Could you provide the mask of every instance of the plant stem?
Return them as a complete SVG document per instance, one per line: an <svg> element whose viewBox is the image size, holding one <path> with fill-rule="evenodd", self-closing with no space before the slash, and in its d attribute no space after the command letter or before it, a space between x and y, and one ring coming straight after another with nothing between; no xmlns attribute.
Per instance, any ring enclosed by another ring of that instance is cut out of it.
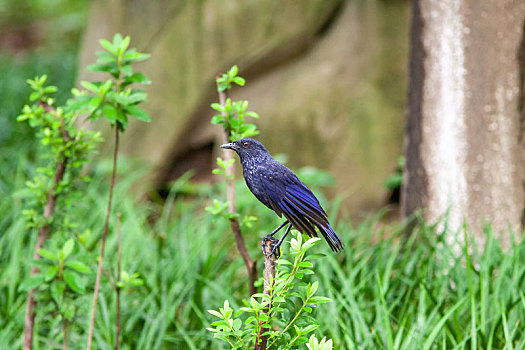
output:
<svg viewBox="0 0 525 350"><path fill-rule="evenodd" d="M235 239L237 248L241 255L246 266L249 278L249 285L250 295L256 294L255 283L257 275L256 260L251 260L242 235L239 222L237 218L231 218L230 223ZM225 171L227 191L228 211L230 213L236 213L235 187L234 170L233 164L231 164L226 167ZM226 99L226 94L223 90L218 92L220 104L225 107ZM227 162L233 158L233 152L224 150L223 153L223 159ZM225 129L223 136L223 143L229 142L230 133L230 129ZM222 114L226 117L225 113Z"/></svg>
<svg viewBox="0 0 525 350"><path fill-rule="evenodd" d="M36 301L34 297L35 290L30 290L28 293L25 319L25 323L23 345L23 350L33 350L33 335L35 314L34 310L36 306ZM58 195L55 191L58 185L64 177L67 166L68 158L63 155L63 159L58 163L52 188L48 195L48 199L44 208L44 218L48 219L52 217L54 212ZM51 226L49 223L39 228L33 259L40 261L41 257L38 252L43 246L49 235ZM31 275L38 273L39 269L34 265L31 270Z"/></svg>
<svg viewBox="0 0 525 350"><path fill-rule="evenodd" d="M116 174L117 168L117 161L119 142L119 131L118 126L119 125L115 124L115 144L113 158L113 165L109 195L108 203L105 222L103 235L102 239L101 250L99 261L95 287L93 301L88 339L87 349L90 350L92 345L92 341L94 328L95 317L97 305L98 294L100 286L100 282L102 271L105 244L108 232L111 207L115 183Z"/></svg>
<svg viewBox="0 0 525 350"><path fill-rule="evenodd" d="M275 278L275 262L276 258L272 251L272 243L269 239L264 246L265 256L264 281L264 286L263 293L269 295L272 288ZM266 350L267 346L268 335L262 335L270 329L261 327L259 331L254 349L257 350ZM263 313L268 313L269 308L266 308L261 311ZM266 323L270 323L269 319Z"/></svg>
<svg viewBox="0 0 525 350"><path fill-rule="evenodd" d="M66 320L63 316L62 318L62 322L63 340L63 349L66 350L68 349L67 342L67 327Z"/></svg>
<svg viewBox="0 0 525 350"><path fill-rule="evenodd" d="M115 350L119 350L120 326L121 319L120 304L120 293L121 291L119 286L117 284L116 289L116 323L115 346ZM118 246L118 251L117 272L117 282L120 282L121 276L121 216L120 211L117 215L117 224Z"/></svg>

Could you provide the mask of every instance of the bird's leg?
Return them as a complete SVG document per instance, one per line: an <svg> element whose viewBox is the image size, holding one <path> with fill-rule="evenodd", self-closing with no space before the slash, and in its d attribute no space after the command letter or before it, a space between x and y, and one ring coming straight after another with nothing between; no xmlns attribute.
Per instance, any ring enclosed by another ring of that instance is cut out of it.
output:
<svg viewBox="0 0 525 350"><path fill-rule="evenodd" d="M287 224L288 224L288 220L287 220L284 222L270 233L269 236L273 236L272 237L281 229Z"/></svg>
<svg viewBox="0 0 525 350"><path fill-rule="evenodd" d="M280 254L280 247L287 235L290 231L292 226L292 224L289 224L284 234L281 238L277 243L272 243L272 254L275 254L276 258L279 258Z"/></svg>
<svg viewBox="0 0 525 350"><path fill-rule="evenodd" d="M280 229L282 229L287 223L288 225L288 220L287 220L275 229L268 235L262 239L262 251L264 255L265 253L265 246L267 241L271 241L272 243L272 245L279 241L273 237Z"/></svg>

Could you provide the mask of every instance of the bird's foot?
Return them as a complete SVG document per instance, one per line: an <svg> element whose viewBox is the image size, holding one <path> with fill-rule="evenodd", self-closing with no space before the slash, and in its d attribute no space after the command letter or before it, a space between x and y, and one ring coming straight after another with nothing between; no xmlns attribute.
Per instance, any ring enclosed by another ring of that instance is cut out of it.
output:
<svg viewBox="0 0 525 350"><path fill-rule="evenodd" d="M266 256L266 247L268 243L269 242L271 249L272 247L271 253L273 256L274 254L277 259L280 257L280 249L279 240L278 240L271 235L268 235L262 239L262 251Z"/></svg>

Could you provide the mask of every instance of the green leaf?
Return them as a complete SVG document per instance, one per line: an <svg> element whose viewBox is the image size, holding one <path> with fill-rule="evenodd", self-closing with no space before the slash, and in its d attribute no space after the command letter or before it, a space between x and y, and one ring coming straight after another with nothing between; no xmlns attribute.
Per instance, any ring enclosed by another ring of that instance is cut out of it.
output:
<svg viewBox="0 0 525 350"><path fill-rule="evenodd" d="M228 72L228 76L231 78L233 78L237 76L238 72L238 67L237 65L233 65Z"/></svg>
<svg viewBox="0 0 525 350"><path fill-rule="evenodd" d="M208 314L209 313L217 317L222 319L223 318L222 313L221 315L218 311L214 310L208 310Z"/></svg>
<svg viewBox="0 0 525 350"><path fill-rule="evenodd" d="M27 291L38 287L44 283L45 279L44 275L40 274L36 274L34 275L29 277L23 280L18 289L20 291Z"/></svg>
<svg viewBox="0 0 525 350"><path fill-rule="evenodd" d="M132 73L134 74L125 77L125 82L129 84L133 83L150 84L151 84L151 80L142 73Z"/></svg>
<svg viewBox="0 0 525 350"><path fill-rule="evenodd" d="M132 67L129 65L123 65L120 69L122 73L126 76L131 76L133 73Z"/></svg>
<svg viewBox="0 0 525 350"><path fill-rule="evenodd" d="M115 48L119 48L121 45L123 39L121 34L120 33L116 33L113 38L113 45Z"/></svg>
<svg viewBox="0 0 525 350"><path fill-rule="evenodd" d="M145 101L147 99L147 95L144 91L140 90L135 90L128 96L127 96L129 103L127 104L132 104Z"/></svg>
<svg viewBox="0 0 525 350"><path fill-rule="evenodd" d="M86 81L81 81L80 84L86 89L96 94L99 94L99 90L100 90L96 85L90 82Z"/></svg>
<svg viewBox="0 0 525 350"><path fill-rule="evenodd" d="M145 54L137 52L131 49L132 50L128 50L123 56L123 59L128 62L134 61L136 62L145 60L149 58L150 56L149 54Z"/></svg>
<svg viewBox="0 0 525 350"><path fill-rule="evenodd" d="M99 42L103 48L113 55L116 56L117 56L118 52L116 47L110 42L109 41L104 39L100 39Z"/></svg>
<svg viewBox="0 0 525 350"><path fill-rule="evenodd" d="M150 122L151 120L150 116L141 108L137 106L133 105L125 107L125 110L129 115L139 120L146 122Z"/></svg>
<svg viewBox="0 0 525 350"><path fill-rule="evenodd" d="M57 274L59 269L58 266L51 266L49 267L48 267L44 274L45 280L47 282L51 281Z"/></svg>
<svg viewBox="0 0 525 350"><path fill-rule="evenodd" d="M102 109L103 113L103 114L106 118L106 119L112 123L120 119L121 112L114 106L110 104L106 103L105 103Z"/></svg>
<svg viewBox="0 0 525 350"><path fill-rule="evenodd" d="M65 299L61 305L59 305L59 308L65 319L72 320L75 314L75 307L72 300L70 299Z"/></svg>
<svg viewBox="0 0 525 350"><path fill-rule="evenodd" d="M73 250L74 246L74 241L71 237L71 239L67 240L64 245L62 249L63 254L65 260L70 255Z"/></svg>
<svg viewBox="0 0 525 350"><path fill-rule="evenodd" d="M68 267L79 272L84 273L90 273L91 271L91 269L85 264L79 261L74 260L72 261L68 261L64 264Z"/></svg>
<svg viewBox="0 0 525 350"><path fill-rule="evenodd" d="M63 293L65 289L65 284L63 281L59 281L57 280L52 283L50 287L51 293L52 298L60 305L62 303L63 297Z"/></svg>
<svg viewBox="0 0 525 350"><path fill-rule="evenodd" d="M240 86L244 86L245 84L245 79L241 77L235 77L233 80L234 83Z"/></svg>
<svg viewBox="0 0 525 350"><path fill-rule="evenodd" d="M128 48L130 43L130 37L128 36L126 36L122 41L119 47L119 48L121 52L125 52Z"/></svg>
<svg viewBox="0 0 525 350"><path fill-rule="evenodd" d="M314 296L309 299L309 303L329 303L333 301L329 298L320 296Z"/></svg>
<svg viewBox="0 0 525 350"><path fill-rule="evenodd" d="M113 84L113 82L112 80L108 80L101 86L100 91L100 93L104 95L110 90Z"/></svg>
<svg viewBox="0 0 525 350"><path fill-rule="evenodd" d="M58 261L58 255L48 250L42 248L38 250L38 254L43 257L50 260L54 261Z"/></svg>
<svg viewBox="0 0 525 350"><path fill-rule="evenodd" d="M58 90L56 86L53 86L51 85L44 88L44 93L53 93L57 91Z"/></svg>
<svg viewBox="0 0 525 350"><path fill-rule="evenodd" d="M211 124L220 124L224 123L224 117L221 115L217 115L213 116L211 120Z"/></svg>
<svg viewBox="0 0 525 350"><path fill-rule="evenodd" d="M81 293L85 291L83 284L79 276L75 273L70 270L65 270L63 274L63 278L66 283L73 291Z"/></svg>
<svg viewBox="0 0 525 350"><path fill-rule="evenodd" d="M85 70L91 72L111 72L113 67L107 64L93 64L88 66L87 66Z"/></svg>
<svg viewBox="0 0 525 350"><path fill-rule="evenodd" d="M242 325L242 321L239 319L234 319L233 324L233 328L235 331L239 330Z"/></svg>
<svg viewBox="0 0 525 350"><path fill-rule="evenodd" d="M40 99L41 95L40 93L35 91L31 93L29 99L31 100L29 101L34 101Z"/></svg>
<svg viewBox="0 0 525 350"><path fill-rule="evenodd" d="M96 54L98 58L97 61L98 64L109 64L115 68L117 68L117 61L116 57L112 55L106 51L97 51Z"/></svg>

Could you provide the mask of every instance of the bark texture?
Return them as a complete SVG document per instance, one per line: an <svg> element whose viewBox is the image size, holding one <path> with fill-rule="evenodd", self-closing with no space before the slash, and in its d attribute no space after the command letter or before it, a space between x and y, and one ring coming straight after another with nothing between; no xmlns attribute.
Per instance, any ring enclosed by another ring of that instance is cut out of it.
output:
<svg viewBox="0 0 525 350"><path fill-rule="evenodd" d="M510 229L517 233L521 226L525 198L524 194L523 95L523 30L525 15L525 2L520 0L491 1L485 0L417 0L413 4L407 125L405 148L407 158L402 199L402 211L406 217L421 208L427 220L438 221L447 213L449 232L457 231L465 220L480 245L484 243L483 225L490 222L505 247L510 243Z"/></svg>

